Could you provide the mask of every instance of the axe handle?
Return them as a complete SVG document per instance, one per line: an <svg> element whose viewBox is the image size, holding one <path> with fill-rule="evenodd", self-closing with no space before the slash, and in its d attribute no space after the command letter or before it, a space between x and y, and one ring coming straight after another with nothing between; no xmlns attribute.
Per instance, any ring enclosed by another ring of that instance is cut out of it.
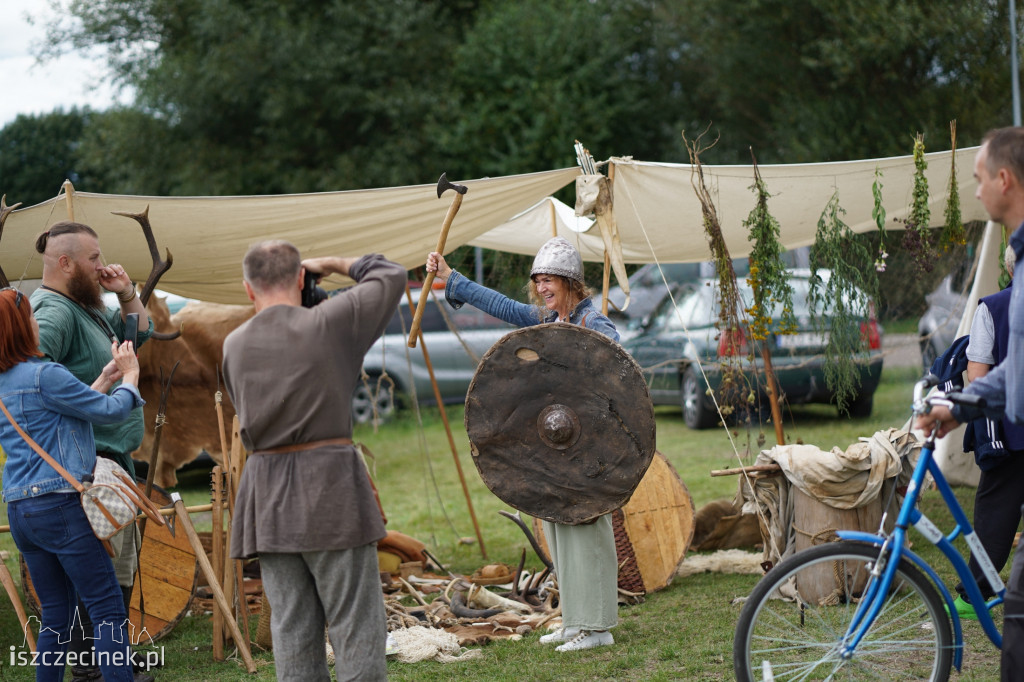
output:
<svg viewBox="0 0 1024 682"><path fill-rule="evenodd" d="M408 337L408 347L415 348L420 329L424 308L435 276L434 272L427 272L412 322ZM435 252L443 255L447 235L456 214L461 206L463 194L456 192L456 196L449 208L443 223Z"/></svg>

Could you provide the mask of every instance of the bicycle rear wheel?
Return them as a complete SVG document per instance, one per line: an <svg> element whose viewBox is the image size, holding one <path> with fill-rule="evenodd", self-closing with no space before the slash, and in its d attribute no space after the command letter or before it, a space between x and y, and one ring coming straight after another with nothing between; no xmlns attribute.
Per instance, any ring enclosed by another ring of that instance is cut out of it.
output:
<svg viewBox="0 0 1024 682"><path fill-rule="evenodd" d="M950 623L937 590L921 571L905 559L901 561L878 616L849 660L839 657L840 641L852 620L880 550L861 543L845 541L825 544L799 552L772 569L755 587L740 613L734 641L734 668L737 679L743 682L758 680L926 680L943 681L948 678L952 659L952 641Z"/></svg>

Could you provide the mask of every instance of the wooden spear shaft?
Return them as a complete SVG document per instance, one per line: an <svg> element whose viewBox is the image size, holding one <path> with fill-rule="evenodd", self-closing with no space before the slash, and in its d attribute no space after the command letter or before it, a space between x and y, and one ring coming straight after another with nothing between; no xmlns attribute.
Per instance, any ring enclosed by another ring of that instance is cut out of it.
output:
<svg viewBox="0 0 1024 682"><path fill-rule="evenodd" d="M233 612L226 599L197 533L193 525L179 493L175 493L171 495L178 518L196 555L203 573L218 604L225 614ZM234 619L227 619L229 628L249 673L256 673L256 666L249 651L248 641L244 640Z"/></svg>
<svg viewBox="0 0 1024 682"><path fill-rule="evenodd" d="M481 531L475 513L459 458L457 449L440 392L427 348L421 330L417 330L424 359L430 378L434 394L446 432L456 468L464 494L471 519L480 548L481 554L484 559L488 559ZM412 305L411 298L411 291L406 284L406 293L410 306ZM421 299L429 294L429 290L422 290Z"/></svg>

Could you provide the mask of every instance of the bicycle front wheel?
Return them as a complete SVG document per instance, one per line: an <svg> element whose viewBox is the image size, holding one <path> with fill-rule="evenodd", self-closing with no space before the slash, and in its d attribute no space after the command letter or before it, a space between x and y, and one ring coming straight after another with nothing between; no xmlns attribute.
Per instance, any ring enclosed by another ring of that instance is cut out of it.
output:
<svg viewBox="0 0 1024 682"><path fill-rule="evenodd" d="M845 540L813 547L786 559L762 578L746 601L739 617L734 642L734 666L737 679L743 682L758 680L947 680L951 665L952 651L950 623L937 590L922 572L907 560L902 560L876 618L850 658L840 656L841 644L871 578L870 572L879 555L879 548Z"/></svg>

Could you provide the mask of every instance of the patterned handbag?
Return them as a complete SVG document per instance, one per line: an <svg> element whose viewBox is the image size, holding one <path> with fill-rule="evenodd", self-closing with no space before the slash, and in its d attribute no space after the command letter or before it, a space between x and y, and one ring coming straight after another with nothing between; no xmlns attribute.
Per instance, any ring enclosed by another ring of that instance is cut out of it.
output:
<svg viewBox="0 0 1024 682"><path fill-rule="evenodd" d="M85 476L83 482L78 481L32 439L15 421L1 399L0 408L15 429L31 447L80 494L83 508L96 536L103 541L108 553L112 554L108 539L134 522L140 508L151 520L163 526L165 522L156 506L120 466L107 458L97 457L93 474Z"/></svg>

